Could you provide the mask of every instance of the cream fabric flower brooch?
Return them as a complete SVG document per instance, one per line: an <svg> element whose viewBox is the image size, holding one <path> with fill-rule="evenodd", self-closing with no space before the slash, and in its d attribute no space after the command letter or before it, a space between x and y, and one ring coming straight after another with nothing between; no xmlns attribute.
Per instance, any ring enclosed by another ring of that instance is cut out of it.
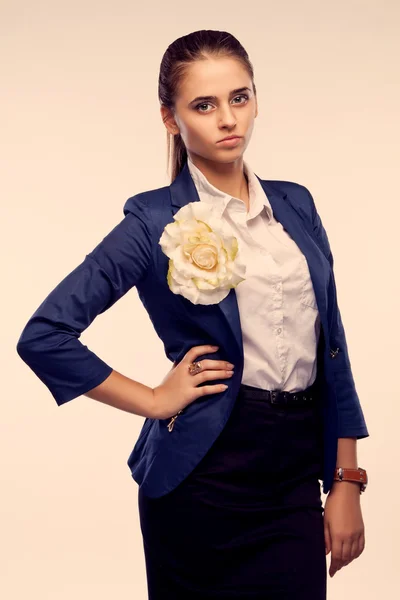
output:
<svg viewBox="0 0 400 600"><path fill-rule="evenodd" d="M208 305L218 303L228 295L230 289L235 287L245 279L246 266L239 250L238 240L231 232L225 223L214 213L212 205L201 201L197 201L186 204L174 216L174 221L166 225L160 238L159 243L165 255L169 257L169 267L167 277L168 286L174 294L180 294L193 303Z"/></svg>

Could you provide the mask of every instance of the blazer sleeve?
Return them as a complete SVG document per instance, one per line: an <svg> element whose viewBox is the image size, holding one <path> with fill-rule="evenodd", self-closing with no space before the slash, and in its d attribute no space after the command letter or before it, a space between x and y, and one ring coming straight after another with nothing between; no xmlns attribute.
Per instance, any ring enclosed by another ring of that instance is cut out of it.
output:
<svg viewBox="0 0 400 600"><path fill-rule="evenodd" d="M139 195L127 200L124 207L124 217L80 263L49 293L25 325L16 346L17 353L47 387L59 406L85 393L103 382L114 371L111 367L80 341L80 335L98 315L109 309L115 302L146 277L151 259L151 228L145 199Z"/></svg>
<svg viewBox="0 0 400 600"><path fill-rule="evenodd" d="M355 437L359 439L365 438L369 436L364 415L356 388L352 372L351 365L344 326L342 321L340 309L337 301L335 277L333 269L334 265L334 259L327 234L317 210L311 193L305 188L308 194L311 205L311 210L313 229L323 248L332 268L332 273L335 295L335 313L329 341L332 348L338 348L344 355L342 360L344 367L334 371L335 385L335 392L337 400L338 414L338 437Z"/></svg>

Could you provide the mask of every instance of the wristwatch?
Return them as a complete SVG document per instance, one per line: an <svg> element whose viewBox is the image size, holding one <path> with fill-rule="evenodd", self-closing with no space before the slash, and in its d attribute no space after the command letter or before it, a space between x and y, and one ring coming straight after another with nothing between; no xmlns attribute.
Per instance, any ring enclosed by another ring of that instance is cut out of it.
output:
<svg viewBox="0 0 400 600"><path fill-rule="evenodd" d="M352 481L356 482L360 484L360 494L366 490L368 479L367 473L365 469L361 468L354 468L336 467L334 474L334 481Z"/></svg>

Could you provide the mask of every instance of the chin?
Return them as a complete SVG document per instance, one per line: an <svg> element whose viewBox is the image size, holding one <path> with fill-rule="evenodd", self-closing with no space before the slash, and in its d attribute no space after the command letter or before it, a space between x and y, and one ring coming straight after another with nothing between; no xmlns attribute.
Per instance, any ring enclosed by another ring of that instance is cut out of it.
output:
<svg viewBox="0 0 400 600"><path fill-rule="evenodd" d="M219 153L215 160L222 163L230 163L239 159L244 155L243 151L237 151L237 149L226 149L225 148L224 153L225 154ZM226 151L229 150L231 151Z"/></svg>

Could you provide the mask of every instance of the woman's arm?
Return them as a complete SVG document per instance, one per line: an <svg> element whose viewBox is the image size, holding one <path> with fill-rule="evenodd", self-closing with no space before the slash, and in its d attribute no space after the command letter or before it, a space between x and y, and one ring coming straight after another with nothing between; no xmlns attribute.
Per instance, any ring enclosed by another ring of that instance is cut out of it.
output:
<svg viewBox="0 0 400 600"><path fill-rule="evenodd" d="M154 389L129 378L114 370L111 373L101 384L84 394L90 398L104 403L124 411L141 416L150 418L154 418Z"/></svg>
<svg viewBox="0 0 400 600"><path fill-rule="evenodd" d="M336 297L336 312L330 335L330 340L327 341L331 348L339 348L343 358L341 359L343 367L335 372L335 392L337 400L338 414L338 438L345 438L354 437L357 439L362 439L369 436L363 412L356 388L353 376L344 326L342 320L341 313ZM308 195L311 206L311 219L315 234L320 241L331 266L333 282L336 288L334 272L334 260L327 234L317 210L312 195L306 187L305 189Z"/></svg>
<svg viewBox="0 0 400 600"><path fill-rule="evenodd" d="M357 459L357 439L354 437L348 437L346 438L339 438L338 441L337 460L336 467L358 468ZM358 482L356 486L359 486ZM338 482L339 484L342 482Z"/></svg>
<svg viewBox="0 0 400 600"><path fill-rule="evenodd" d="M140 383L132 382L128 387L121 375L111 375L114 369L78 340L81 334L97 316L107 310L130 289L146 277L151 261L152 248L151 227L146 200L140 195L129 200L129 208L124 217L85 258L82 262L65 277L50 293L40 305L24 327L17 344L17 353L48 388L59 406L96 388L92 395L101 400L114 401L129 409L131 401L140 414L144 414L139 397L135 400L124 394L139 390Z"/></svg>

